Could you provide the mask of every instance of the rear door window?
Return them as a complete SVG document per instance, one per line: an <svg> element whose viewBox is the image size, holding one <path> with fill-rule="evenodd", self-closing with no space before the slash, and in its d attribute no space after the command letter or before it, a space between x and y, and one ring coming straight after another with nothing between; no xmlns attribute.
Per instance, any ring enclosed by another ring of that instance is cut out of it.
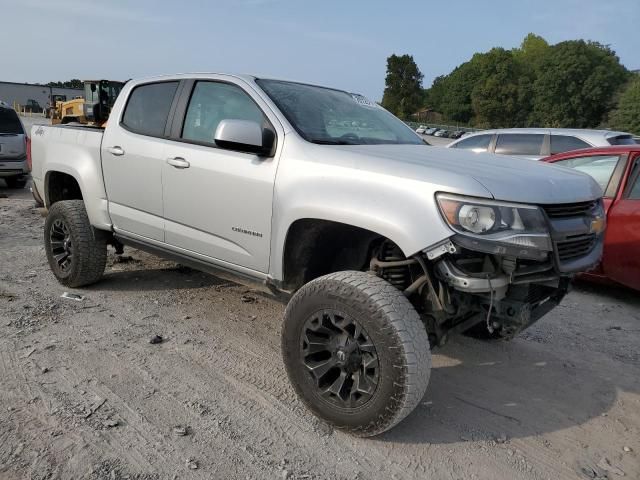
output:
<svg viewBox="0 0 640 480"><path fill-rule="evenodd" d="M497 139L495 151L496 154L511 155L540 155L545 134L500 134Z"/></svg>
<svg viewBox="0 0 640 480"><path fill-rule="evenodd" d="M18 116L15 110L7 108L0 108L0 134L24 134L23 128Z"/></svg>
<svg viewBox="0 0 640 480"><path fill-rule="evenodd" d="M620 159L620 155L597 155L591 156L579 157L558 161L552 164L567 167L586 173L593 177L600 186L603 192L606 192L613 173Z"/></svg>
<svg viewBox="0 0 640 480"><path fill-rule="evenodd" d="M578 138L573 136L563 135L551 135L551 145L550 143L551 150L550 154L554 154L591 147L588 143Z"/></svg>
<svg viewBox="0 0 640 480"><path fill-rule="evenodd" d="M488 149L492 138L492 134L486 134L484 135L480 135L474 136L464 139L452 146L452 147L462 149L469 149L475 152L486 152Z"/></svg>
<svg viewBox="0 0 640 480"><path fill-rule="evenodd" d="M175 93L178 86L178 81L166 82L141 85L135 88L131 93L128 100L121 123L124 127L133 132L139 134L157 137L163 137L169 114Z"/></svg>
<svg viewBox="0 0 640 480"><path fill-rule="evenodd" d="M631 172L629 179L629 185L627 188L628 194L625 198L632 200L640 200L640 157L636 158L634 167Z"/></svg>

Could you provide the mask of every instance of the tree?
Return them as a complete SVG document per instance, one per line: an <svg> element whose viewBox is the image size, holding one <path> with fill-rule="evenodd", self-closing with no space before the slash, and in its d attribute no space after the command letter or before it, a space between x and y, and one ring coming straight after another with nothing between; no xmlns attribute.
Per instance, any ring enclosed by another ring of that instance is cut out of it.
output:
<svg viewBox="0 0 640 480"><path fill-rule="evenodd" d="M598 126L612 106L615 93L628 78L628 72L611 49L598 43L577 40L561 42L550 47L538 69L533 89L534 93L533 111L529 121L543 126L585 128Z"/></svg>
<svg viewBox="0 0 640 480"><path fill-rule="evenodd" d="M471 101L471 93L479 78L480 74L479 70L473 59L469 62L463 63L447 76L442 78L440 83L432 94L440 96L439 100L435 102L437 109L442 113L445 118L458 122L466 123L470 122L473 116L473 111Z"/></svg>
<svg viewBox="0 0 640 480"><path fill-rule="evenodd" d="M617 130L625 131L640 135L640 75L636 75L625 87L620 96L616 107L610 117L609 126Z"/></svg>
<svg viewBox="0 0 640 480"><path fill-rule="evenodd" d="M522 64L533 70L539 67L542 63L546 54L548 53L549 45L545 39L532 33L529 33L522 42L519 48L513 50L514 58Z"/></svg>
<svg viewBox="0 0 640 480"><path fill-rule="evenodd" d="M45 85L49 86L54 87L64 88L83 89L83 83L81 80L77 79L73 79L66 81L63 82L59 81L55 82L50 82Z"/></svg>
<svg viewBox="0 0 640 480"><path fill-rule="evenodd" d="M471 103L474 114L474 123L479 126L489 128L515 126L523 126L529 106L529 100L527 95L522 94L522 90L526 88L526 84L521 84L520 79L523 73L521 66L515 59L512 52L499 48L495 48L485 54L477 55L471 60L477 63L478 77L471 93Z"/></svg>
<svg viewBox="0 0 640 480"><path fill-rule="evenodd" d="M411 55L405 55L399 56L394 54L387 58L387 70L384 93L382 101L382 106L399 117L404 118L415 112L422 106L423 102L422 82L423 76Z"/></svg>
<svg viewBox="0 0 640 480"><path fill-rule="evenodd" d="M525 37L520 47L510 50L495 48L485 53L477 53L468 61L455 68L450 74L436 78L430 88L425 90L423 98L427 106L443 114L445 120L470 124L481 127L543 126L552 127L594 127L601 124L615 103L616 94L629 77L629 73L609 47L593 42L578 40L549 45L544 38L531 33Z"/></svg>

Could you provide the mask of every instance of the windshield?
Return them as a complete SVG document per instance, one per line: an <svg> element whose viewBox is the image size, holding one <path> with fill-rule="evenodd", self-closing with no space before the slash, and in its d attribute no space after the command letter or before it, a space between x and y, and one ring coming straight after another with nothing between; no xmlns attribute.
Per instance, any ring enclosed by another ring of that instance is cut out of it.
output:
<svg viewBox="0 0 640 480"><path fill-rule="evenodd" d="M401 121L379 106L362 96L332 89L290 82L270 80L256 80L282 112L299 134L311 143L345 145L390 144L425 144L414 132Z"/></svg>
<svg viewBox="0 0 640 480"><path fill-rule="evenodd" d="M24 132L20 121L16 112L12 109L4 108L0 108L0 134L23 134Z"/></svg>

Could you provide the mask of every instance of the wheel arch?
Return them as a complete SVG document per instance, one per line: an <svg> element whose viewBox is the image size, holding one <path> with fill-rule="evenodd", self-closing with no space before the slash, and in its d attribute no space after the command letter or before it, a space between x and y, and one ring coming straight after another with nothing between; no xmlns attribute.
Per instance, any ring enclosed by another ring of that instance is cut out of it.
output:
<svg viewBox="0 0 640 480"><path fill-rule="evenodd" d="M355 225L318 218L299 218L289 225L281 251L281 289L289 291L294 291L310 281L321 276L343 270L363 270L368 265L375 247L386 240L395 241L383 234Z"/></svg>
<svg viewBox="0 0 640 480"><path fill-rule="evenodd" d="M64 171L55 170L46 172L44 184L44 200L48 209L56 202L64 200L83 200L84 198L80 183L73 174Z"/></svg>

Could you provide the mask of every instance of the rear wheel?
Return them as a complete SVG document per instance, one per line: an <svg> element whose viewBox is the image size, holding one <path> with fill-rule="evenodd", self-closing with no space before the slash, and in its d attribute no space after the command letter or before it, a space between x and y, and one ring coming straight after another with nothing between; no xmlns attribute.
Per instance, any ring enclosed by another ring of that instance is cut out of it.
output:
<svg viewBox="0 0 640 480"><path fill-rule="evenodd" d="M26 184L26 180L21 178L22 177L6 177L5 180L9 188L24 188Z"/></svg>
<svg viewBox="0 0 640 480"><path fill-rule="evenodd" d="M304 285L294 296L286 309L282 337L283 358L290 380L301 399L313 413L337 428L359 436L373 436L390 429L410 413L423 397L429 381L431 362L427 333L415 309L400 291L381 278L362 272L349 271L330 274Z"/></svg>
<svg viewBox="0 0 640 480"><path fill-rule="evenodd" d="M67 200L57 202L50 208L45 224L45 249L50 267L58 281L64 285L72 287L80 287L94 283L102 277L106 265L107 245L105 232L93 229L90 223L82 200Z"/></svg>

